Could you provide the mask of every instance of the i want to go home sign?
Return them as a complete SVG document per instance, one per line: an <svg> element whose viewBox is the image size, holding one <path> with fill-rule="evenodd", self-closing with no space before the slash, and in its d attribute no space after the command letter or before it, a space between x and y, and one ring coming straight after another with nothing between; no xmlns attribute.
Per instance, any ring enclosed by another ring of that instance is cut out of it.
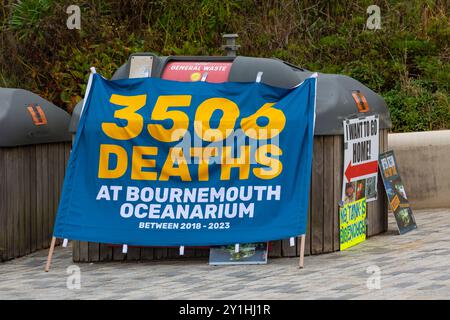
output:
<svg viewBox="0 0 450 320"><path fill-rule="evenodd" d="M214 245L275 240L305 234L312 155L316 78L307 79L294 89L274 88L261 83L232 83L180 82L151 78L130 79L109 81L93 73L69 162L55 225L54 237L114 244L161 246Z"/></svg>

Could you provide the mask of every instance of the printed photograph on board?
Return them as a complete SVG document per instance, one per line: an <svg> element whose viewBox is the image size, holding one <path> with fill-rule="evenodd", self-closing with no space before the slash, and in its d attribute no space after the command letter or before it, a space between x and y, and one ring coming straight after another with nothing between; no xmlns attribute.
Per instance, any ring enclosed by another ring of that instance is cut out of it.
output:
<svg viewBox="0 0 450 320"><path fill-rule="evenodd" d="M248 243L239 245L239 252L235 252L235 245L231 245L212 247L210 250L209 263L210 265L239 264L267 264L267 260L268 246L266 242L259 243Z"/></svg>
<svg viewBox="0 0 450 320"><path fill-rule="evenodd" d="M388 197L390 206L394 214L400 235L414 229L417 228L414 216L409 204L404 186L397 168L394 152L392 150L379 155L379 164L381 171L382 180Z"/></svg>
<svg viewBox="0 0 450 320"><path fill-rule="evenodd" d="M375 177L371 177L367 179L366 180L366 188L365 186L366 196L365 194L366 199L372 199L377 197L377 179L373 178Z"/></svg>
<svg viewBox="0 0 450 320"><path fill-rule="evenodd" d="M356 197L355 186L355 182L347 182L345 186L345 190L344 203L347 204L355 201Z"/></svg>
<svg viewBox="0 0 450 320"><path fill-rule="evenodd" d="M366 179L361 179L356 182L356 200L359 200L365 197L366 181Z"/></svg>

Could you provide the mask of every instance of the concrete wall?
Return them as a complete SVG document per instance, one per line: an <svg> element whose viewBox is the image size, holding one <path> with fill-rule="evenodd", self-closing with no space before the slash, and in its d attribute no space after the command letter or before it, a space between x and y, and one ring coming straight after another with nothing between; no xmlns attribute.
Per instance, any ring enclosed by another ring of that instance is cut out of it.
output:
<svg viewBox="0 0 450 320"><path fill-rule="evenodd" d="M401 177L405 186L406 192L412 208L450 208L450 130L444 130L440 131L418 132L407 133L389 134L388 139L388 148L394 150L397 160Z"/></svg>

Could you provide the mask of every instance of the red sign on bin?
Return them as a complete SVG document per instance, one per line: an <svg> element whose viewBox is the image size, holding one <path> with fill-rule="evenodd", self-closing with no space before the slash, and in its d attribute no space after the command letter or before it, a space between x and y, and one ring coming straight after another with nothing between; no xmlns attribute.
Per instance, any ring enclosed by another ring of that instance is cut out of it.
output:
<svg viewBox="0 0 450 320"><path fill-rule="evenodd" d="M188 82L201 80L205 77L204 81L214 83L219 83L228 81L228 78L232 62L203 62L181 61L172 61L167 64L161 78L168 80L183 81Z"/></svg>

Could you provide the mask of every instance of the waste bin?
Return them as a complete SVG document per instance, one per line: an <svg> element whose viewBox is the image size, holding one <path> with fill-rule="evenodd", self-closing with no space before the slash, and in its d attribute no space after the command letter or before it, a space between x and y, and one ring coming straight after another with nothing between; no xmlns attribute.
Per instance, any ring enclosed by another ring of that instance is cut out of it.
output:
<svg viewBox="0 0 450 320"><path fill-rule="evenodd" d="M50 103L37 95L22 89L14 89L0 88L0 262L22 256L49 246L57 207L65 171L65 166L69 156L71 135L68 131L70 116L67 112Z"/></svg>
<svg viewBox="0 0 450 320"><path fill-rule="evenodd" d="M339 226L338 205L341 199L343 175L343 120L348 117L365 115L378 114L380 127L379 142L380 153L387 149L387 133L392 124L386 103L380 96L357 81L347 76L319 73L317 91L316 117L308 225L306 236L305 254L320 254L339 250ZM275 87L291 88L310 76L313 72L297 67L278 59L259 58L240 56L234 57L176 56L160 57L150 53L139 53L131 55L128 61L117 70L111 79L115 80L133 77L143 77L148 76L180 81L235 82L253 82L259 77L261 82ZM178 248L129 248L127 255L122 254L120 247L84 242L75 242L73 249L74 261L139 260L173 258L179 257ZM387 231L387 202L383 192L381 177L378 181L378 199L367 204L368 228L368 237ZM299 255L300 245L290 246L289 239L271 242L269 256L274 257ZM208 255L208 248L185 248L185 257L203 257ZM70 131L75 134L81 108L81 103L76 106L71 122ZM351 93L359 92L363 94L370 109L365 109L356 103Z"/></svg>

